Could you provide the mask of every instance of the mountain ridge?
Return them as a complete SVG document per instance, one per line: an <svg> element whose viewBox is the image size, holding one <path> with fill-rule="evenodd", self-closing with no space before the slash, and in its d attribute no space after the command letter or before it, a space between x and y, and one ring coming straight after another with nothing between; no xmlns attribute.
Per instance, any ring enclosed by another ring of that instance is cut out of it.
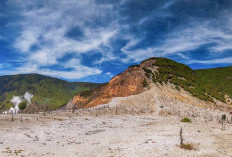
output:
<svg viewBox="0 0 232 157"><path fill-rule="evenodd" d="M197 98L206 102L215 103L219 101L223 103L227 103L224 92L219 91L216 87L215 90L210 82L203 81L201 76L197 70L194 70L184 64L176 62L170 59L159 57L153 57L143 61L138 65L134 65L130 66L123 72L119 74L114 77L105 85L96 91L93 91L87 94L85 93L80 93L75 96L72 100L76 101L70 101L69 106L70 108L70 103L79 108L87 108L97 106L97 105L109 103L113 97L124 97L139 94L149 89L151 84L165 84L170 83L178 90L182 89L188 92L193 96ZM85 99L81 98L85 97Z"/></svg>
<svg viewBox="0 0 232 157"><path fill-rule="evenodd" d="M194 70L184 64L176 62L170 59L159 57L153 57L147 59L136 65L131 65L124 71L116 75L107 83L102 84L85 82L71 82L57 78L34 73L28 74L8 75L0 76L0 110L8 109L10 105L9 102L13 95L21 95L28 91L35 95L33 99L33 103L42 106L46 105L51 109L57 109L63 106L69 102L66 108L72 109L74 105L77 108L86 108L95 106L101 104L109 103L113 97L124 97L139 94L150 89L151 84L164 84L171 83L177 91L182 89L188 92L196 98L209 102L214 102L218 100L224 103L232 103L231 99L232 95L232 88L227 89L227 86L231 84L232 80L232 66L207 69L198 69ZM229 78L226 83L222 83L227 77ZM220 79L214 80L215 77Z"/></svg>

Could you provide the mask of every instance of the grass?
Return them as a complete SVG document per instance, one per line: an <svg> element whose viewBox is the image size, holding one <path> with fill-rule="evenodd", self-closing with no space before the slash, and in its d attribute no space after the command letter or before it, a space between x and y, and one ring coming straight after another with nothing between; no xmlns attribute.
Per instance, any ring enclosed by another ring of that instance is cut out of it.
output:
<svg viewBox="0 0 232 157"><path fill-rule="evenodd" d="M195 148L191 145L193 144L182 144L181 143L180 148L187 150L193 150Z"/></svg>
<svg viewBox="0 0 232 157"><path fill-rule="evenodd" d="M181 122L184 122L191 123L191 120L188 118L186 117L182 119Z"/></svg>

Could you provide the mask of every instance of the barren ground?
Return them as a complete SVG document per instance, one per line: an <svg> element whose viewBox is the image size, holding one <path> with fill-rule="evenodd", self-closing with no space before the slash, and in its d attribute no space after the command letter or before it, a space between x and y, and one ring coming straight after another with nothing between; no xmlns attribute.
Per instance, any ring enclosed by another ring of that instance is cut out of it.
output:
<svg viewBox="0 0 232 157"><path fill-rule="evenodd" d="M168 156L173 157L188 156L192 157L205 156L211 156L215 157L220 156L232 156L232 131L231 116L227 113L228 122L224 131L221 130L221 125L218 121L219 117L225 113L214 109L208 105L193 99L186 93L181 94L174 90L166 91L172 88L162 88L156 87L139 95L122 98L115 98L108 106L109 108L91 111L75 111L75 113L66 111L43 115L43 113L37 114L25 115L15 115L13 123L11 120L11 115L0 115L0 157L11 156L38 157L44 156L47 157L109 157L153 157ZM184 144L191 144L195 150L186 150L179 147L180 142L179 135L181 126L183 129ZM193 122L187 123L180 122L183 117L189 117ZM19 120L23 117L23 122Z"/></svg>
<svg viewBox="0 0 232 157"><path fill-rule="evenodd" d="M165 117L149 115L132 115L102 116L98 117L86 116L75 116L71 113L55 113L44 117L41 113L37 122L38 115L23 115L23 121L21 124L19 114L13 123L10 120L10 115L1 115L0 126L0 156L33 156L37 157L44 156L66 157L81 156L97 156L101 157L126 156L136 156L140 157L145 156L232 156L232 129L231 124L227 124L225 132L221 130L221 125L214 122L207 122L198 120L191 123L182 123L179 118L173 116ZM195 150L184 150L179 147L179 135L180 127L183 127L183 131L184 143L190 143L194 145ZM73 116L70 120L68 114Z"/></svg>

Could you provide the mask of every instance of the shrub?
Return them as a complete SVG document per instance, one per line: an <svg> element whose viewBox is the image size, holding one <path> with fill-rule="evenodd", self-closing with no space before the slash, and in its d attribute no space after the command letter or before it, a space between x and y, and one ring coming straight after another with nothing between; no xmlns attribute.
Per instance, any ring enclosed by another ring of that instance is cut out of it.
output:
<svg viewBox="0 0 232 157"><path fill-rule="evenodd" d="M190 144L182 144L181 143L180 148L188 150L193 150L194 149L192 145Z"/></svg>
<svg viewBox="0 0 232 157"><path fill-rule="evenodd" d="M192 121L188 118L186 117L182 119L181 122L186 122L190 123Z"/></svg>
<svg viewBox="0 0 232 157"><path fill-rule="evenodd" d="M144 67L143 68L144 72L145 70L145 76L148 78L150 78L152 74L152 71Z"/></svg>
<svg viewBox="0 0 232 157"><path fill-rule="evenodd" d="M174 87L179 91L180 91L180 87L178 86Z"/></svg>
<svg viewBox="0 0 232 157"><path fill-rule="evenodd" d="M222 126L222 130L225 130L225 125L226 115L224 113L221 117L222 122L221 120Z"/></svg>
<svg viewBox="0 0 232 157"><path fill-rule="evenodd" d="M12 103L8 101L7 102L5 105L7 109L8 109L14 106L13 103Z"/></svg>
<svg viewBox="0 0 232 157"><path fill-rule="evenodd" d="M27 107L27 103L25 102L21 102L19 105L19 109L22 110L23 110Z"/></svg>
<svg viewBox="0 0 232 157"><path fill-rule="evenodd" d="M224 113L221 118L224 122L226 119L226 115Z"/></svg>
<svg viewBox="0 0 232 157"><path fill-rule="evenodd" d="M148 87L149 86L146 80L144 79L142 83L143 85L143 87Z"/></svg>
<svg viewBox="0 0 232 157"><path fill-rule="evenodd" d="M88 97L92 95L93 93L93 91L83 91L79 93L80 95L80 96L84 97Z"/></svg>

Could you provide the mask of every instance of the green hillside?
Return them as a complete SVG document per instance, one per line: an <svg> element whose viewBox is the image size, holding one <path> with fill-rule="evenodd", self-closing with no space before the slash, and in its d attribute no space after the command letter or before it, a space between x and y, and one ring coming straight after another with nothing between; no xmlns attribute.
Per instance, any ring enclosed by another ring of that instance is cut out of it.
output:
<svg viewBox="0 0 232 157"><path fill-rule="evenodd" d="M224 97L225 93L232 94L231 90L232 88L231 87L226 89L225 91L225 86L229 85L231 81L231 71L232 69L228 69L220 73L216 74L218 70L212 69L212 71L210 70L195 71L186 65L179 63L169 59L163 58L149 58L152 59L156 59L156 62L152 65L154 66L158 66L158 71L154 72L153 72L148 68L144 68L145 73L148 78L152 78L153 82L157 82L162 84L165 83L169 82L175 85L179 91L180 87L192 94L194 96L202 100L213 102L214 102L213 98L215 98L223 102L225 102L225 98ZM211 79L213 81L205 81ZM215 73L214 77L213 73Z"/></svg>
<svg viewBox="0 0 232 157"><path fill-rule="evenodd" d="M201 78L203 83L207 84L211 87L210 88L215 90L219 93L222 93L223 95L227 94L228 95L232 98L232 67L224 67L220 68L208 69L196 70L196 72Z"/></svg>
<svg viewBox="0 0 232 157"><path fill-rule="evenodd" d="M80 82L69 82L55 78L41 75L37 74L26 74L24 75L1 76L0 77L0 111L3 110L8 109L12 104L8 102L10 101L13 95L18 96L25 95L23 94L27 91L33 94L34 96L32 100L32 102L42 106L42 105L46 105L51 109L56 109L65 104L71 99L72 99L75 94L81 91L88 91L93 88L95 88L99 86L101 86L101 84L88 83Z"/></svg>

